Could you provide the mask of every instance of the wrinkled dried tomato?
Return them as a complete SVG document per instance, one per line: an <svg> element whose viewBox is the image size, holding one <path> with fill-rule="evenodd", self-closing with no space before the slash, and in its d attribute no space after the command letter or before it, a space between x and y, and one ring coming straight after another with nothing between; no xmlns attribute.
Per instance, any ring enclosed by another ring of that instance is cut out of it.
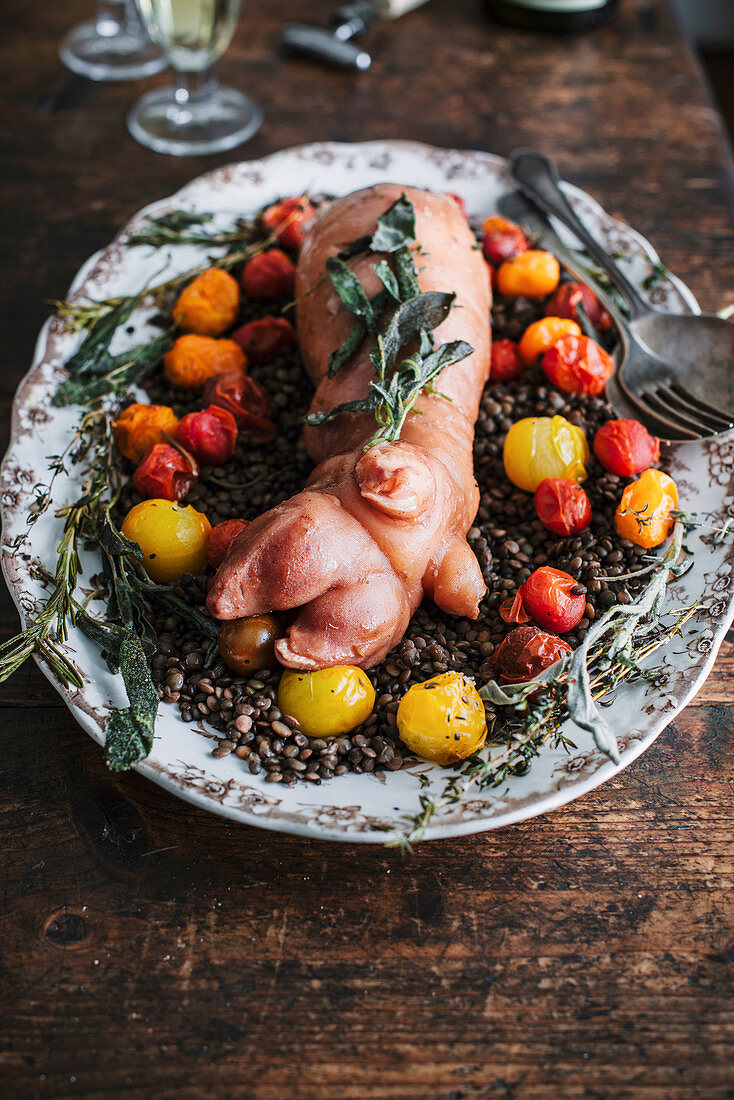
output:
<svg viewBox="0 0 734 1100"><path fill-rule="evenodd" d="M291 324L285 318L267 317L260 320L248 322L233 333L232 337L246 353L249 363L260 364L268 362L296 345L296 334Z"/></svg>
<svg viewBox="0 0 734 1100"><path fill-rule="evenodd" d="M514 597L509 597L502 602L499 608L499 613L504 622L510 624L525 624L531 621L532 616L529 615L525 609L520 591L518 591Z"/></svg>
<svg viewBox="0 0 734 1100"><path fill-rule="evenodd" d="M501 681L509 683L519 683L529 681L566 655L572 652L571 647L562 639L535 626L518 626L509 633L495 652L493 659L494 668Z"/></svg>
<svg viewBox="0 0 734 1100"><path fill-rule="evenodd" d="M655 465L660 459L660 440L649 433L643 424L633 419L610 420L598 430L594 439L593 447L594 453L606 470L623 477L633 476Z"/></svg>
<svg viewBox="0 0 734 1100"><path fill-rule="evenodd" d="M579 282L567 282L560 285L547 304L545 312L547 316L553 316L572 319L577 322L581 320L577 306L580 306L591 324L597 331L602 333L607 331L611 324L610 315L590 288Z"/></svg>
<svg viewBox="0 0 734 1100"><path fill-rule="evenodd" d="M575 481L567 478L549 477L540 482L535 493L535 504L538 516L546 528L561 536L568 536L577 534L588 526L592 517L591 507L587 492Z"/></svg>
<svg viewBox="0 0 734 1100"><path fill-rule="evenodd" d="M529 242L524 232L520 226L500 216L494 216L486 219L483 225L483 249L485 257L491 264L498 264L519 254L529 249Z"/></svg>
<svg viewBox="0 0 734 1100"><path fill-rule="evenodd" d="M207 536L206 547L207 562L211 568L218 569L224 560L231 545L235 538L249 525L249 520L234 518L219 523L212 527Z"/></svg>
<svg viewBox="0 0 734 1100"><path fill-rule="evenodd" d="M178 441L203 464L211 466L220 466L228 462L234 453L237 437L237 425L232 413L216 405L211 405L203 411L189 413L181 419L178 431Z"/></svg>
<svg viewBox="0 0 734 1100"><path fill-rule="evenodd" d="M295 278L295 267L289 256L282 249L273 248L255 255L247 262L242 273L242 286L246 295L253 300L268 300L281 301L291 296Z"/></svg>
<svg viewBox="0 0 734 1100"><path fill-rule="evenodd" d="M209 381L204 390L203 399L210 405L215 405L228 411L234 417L239 431L244 433L254 442L268 442L274 439L277 432L276 426L269 417L270 408L267 393L260 384L250 377L240 372L235 371L216 376Z"/></svg>
<svg viewBox="0 0 734 1100"><path fill-rule="evenodd" d="M166 443L159 443L152 446L134 472L133 481L136 490L147 499L163 499L173 501L180 501L186 496L197 480L198 472L195 462L188 459L173 445Z"/></svg>
<svg viewBox="0 0 734 1100"><path fill-rule="evenodd" d="M577 581L568 573L548 566L543 566L533 571L518 591L524 608L535 621L556 632L563 633L576 627L584 616L586 601L585 593L574 592L579 586Z"/></svg>
<svg viewBox="0 0 734 1100"><path fill-rule="evenodd" d="M584 336L567 335L560 338L545 354L542 360L542 367L552 384L556 386L564 392L597 396L602 393L607 382L614 373L615 368L613 358L592 339Z"/></svg>
<svg viewBox="0 0 734 1100"><path fill-rule="evenodd" d="M509 339L502 339L493 342L491 350L491 363L490 380L495 381L506 381L516 378L526 368L520 357L517 344Z"/></svg>
<svg viewBox="0 0 734 1100"><path fill-rule="evenodd" d="M305 235L305 229L312 220L315 214L315 209L305 196L301 195L284 199L268 207L262 214L262 224L274 234L281 245L292 251L299 251Z"/></svg>

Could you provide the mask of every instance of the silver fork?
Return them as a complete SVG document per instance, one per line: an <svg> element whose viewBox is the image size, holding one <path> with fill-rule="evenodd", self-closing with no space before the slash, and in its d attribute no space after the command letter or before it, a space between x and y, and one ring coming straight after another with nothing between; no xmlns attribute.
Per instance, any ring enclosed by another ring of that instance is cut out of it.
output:
<svg viewBox="0 0 734 1100"><path fill-rule="evenodd" d="M628 304L630 317L625 321L617 309L613 309L621 338L621 351L615 380L625 400L627 416L631 405L641 419L651 422L656 431L670 439L693 439L713 436L734 427L734 325L712 314L668 314L652 308L582 223L559 187L559 179L554 163L534 150L518 150L511 156L511 173L520 190L547 214L555 216L570 229L609 278ZM610 387L609 396L616 408L614 388Z"/></svg>

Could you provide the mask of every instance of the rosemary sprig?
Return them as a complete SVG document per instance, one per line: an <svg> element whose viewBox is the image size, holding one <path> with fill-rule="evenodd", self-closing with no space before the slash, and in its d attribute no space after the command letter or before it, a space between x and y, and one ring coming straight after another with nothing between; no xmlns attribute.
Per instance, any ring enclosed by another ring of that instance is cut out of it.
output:
<svg viewBox="0 0 734 1100"><path fill-rule="evenodd" d="M660 635L658 617L670 574L679 575L683 567L678 565L685 525L678 522L668 550L650 581L638 598L628 605L615 605L600 618L573 655L558 662L528 683L501 686L492 680L480 690L480 696L494 705L512 708L508 744L498 753L471 757L445 783L438 797L421 792L418 813L404 817L405 829L391 832L386 846L409 849L425 835L426 828L440 810L458 801L469 789L495 787L514 775L523 774L530 762L544 747L572 749L576 747L563 731L564 722L568 719L591 733L598 748L618 763L619 755L613 732L598 711L597 704L611 695L621 683L641 677L656 678L657 672L643 667L642 662L681 631L681 627L700 609L697 605L682 612L669 630Z"/></svg>
<svg viewBox="0 0 734 1100"><path fill-rule="evenodd" d="M132 231L126 239L125 243L132 247L146 245L154 248L185 245L224 246L237 246L249 241L253 235L253 227L249 224L239 220L234 229L218 231L195 231L194 227L212 223L214 216L211 212L197 214L180 210L174 210L147 220L144 225Z"/></svg>

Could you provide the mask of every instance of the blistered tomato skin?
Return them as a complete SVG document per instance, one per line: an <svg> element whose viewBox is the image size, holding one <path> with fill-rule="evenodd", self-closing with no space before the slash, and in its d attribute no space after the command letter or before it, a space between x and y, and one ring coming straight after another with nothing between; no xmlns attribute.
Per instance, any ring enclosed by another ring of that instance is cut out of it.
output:
<svg viewBox="0 0 734 1100"><path fill-rule="evenodd" d="M593 445L594 454L606 470L623 477L633 476L655 465L660 459L660 440L649 433L643 424L633 419L610 420L597 431Z"/></svg>
<svg viewBox="0 0 734 1100"><path fill-rule="evenodd" d="M311 203L303 195L284 199L279 202L268 207L262 214L262 222L265 228L275 235L279 243L286 249L296 252L301 248L305 235L305 229L312 220L315 214L315 210Z"/></svg>
<svg viewBox="0 0 734 1100"><path fill-rule="evenodd" d="M580 321L579 306L583 309L591 325L600 333L606 332L611 327L611 317L588 286L578 282L567 282L560 285L555 293L546 306L546 315L569 318L575 321Z"/></svg>
<svg viewBox="0 0 734 1100"><path fill-rule="evenodd" d="M535 626L518 626L507 635L493 655L493 664L495 673L503 683L524 683L532 680L539 674L565 656L573 652L571 647L562 639Z"/></svg>
<svg viewBox="0 0 734 1100"><path fill-rule="evenodd" d="M542 366L551 383L563 391L569 393L597 396L602 393L607 382L615 372L614 362L611 356L593 340L582 335L569 335L560 338L543 356Z"/></svg>
<svg viewBox="0 0 734 1100"><path fill-rule="evenodd" d="M286 299L292 295L295 276L295 267L289 256L280 249L270 249L254 256L246 263L242 275L242 286L245 293L251 300L264 301L269 300L278 301Z"/></svg>
<svg viewBox="0 0 734 1100"><path fill-rule="evenodd" d="M538 517L546 528L563 537L575 535L586 528L591 521L592 515L590 501L584 489L576 481L566 478L550 477L542 480L535 491L535 504Z"/></svg>
<svg viewBox="0 0 734 1100"><path fill-rule="evenodd" d="M133 461L141 461L154 444L166 442L166 435L175 437L179 421L172 409L167 406L134 403L125 408L113 424L113 433L116 445L123 455Z"/></svg>
<svg viewBox="0 0 734 1100"><path fill-rule="evenodd" d="M206 516L190 506L184 506L165 499L155 499L139 503L129 511L123 522L121 530L126 537L139 545L143 553L142 565L150 577L156 582L166 584L177 580L185 573L200 574L206 569L206 539L211 527Z"/></svg>
<svg viewBox="0 0 734 1100"><path fill-rule="evenodd" d="M246 354L248 363L263 364L271 361L279 355L295 346L296 342L295 330L286 318L267 317L262 319L246 323L234 332L232 338L239 344Z"/></svg>
<svg viewBox="0 0 734 1100"><path fill-rule="evenodd" d="M589 458L589 450L583 431L561 416L523 418L510 428L505 440L503 455L505 470L508 477L518 488L534 493L541 481L547 478L567 478L582 482L587 476L586 465Z"/></svg>
<svg viewBox="0 0 734 1100"><path fill-rule="evenodd" d="M559 284L560 268L557 258L547 251L528 250L501 264L497 273L497 288L501 294L507 297L518 297L541 298L553 292Z"/></svg>
<svg viewBox="0 0 734 1100"><path fill-rule="evenodd" d="M518 351L525 365L529 366L535 363L537 359L552 347L564 335L581 335L581 329L577 323L571 320L557 317L546 316L528 326L520 341Z"/></svg>
<svg viewBox="0 0 734 1100"><path fill-rule="evenodd" d="M182 446L192 453L203 465L218 466L226 464L234 453L237 437L237 424L231 413L217 405L211 405L203 411L189 413L181 419L178 431L178 439Z"/></svg>
<svg viewBox="0 0 734 1100"><path fill-rule="evenodd" d="M299 672L286 669L281 678L278 690L278 706L284 714L297 720L302 732L310 737L322 737L335 736L348 732L363 723L373 710L375 699L374 687L364 671L356 666L337 666L313 672Z"/></svg>
<svg viewBox="0 0 734 1100"><path fill-rule="evenodd" d="M487 730L484 704L472 682L457 672L447 672L411 687L400 702L397 714L397 724L400 737L409 749L426 759L445 765L464 759L480 749L485 742Z"/></svg>
<svg viewBox="0 0 734 1100"><path fill-rule="evenodd" d="M276 667L277 663L274 646L276 641L281 635L280 627L275 617L270 614L228 621L223 624L220 630L217 642L218 650L227 667L239 675L246 676L253 672Z"/></svg>
<svg viewBox="0 0 734 1100"><path fill-rule="evenodd" d="M207 562L212 569L218 569L224 560L233 541L249 524L248 520L235 518L220 522L214 526L208 534L206 548Z"/></svg>
<svg viewBox="0 0 734 1100"><path fill-rule="evenodd" d="M486 219L483 225L483 249L485 257L490 264L499 264L529 249L529 243L525 234L520 226L500 216L493 216Z"/></svg>
<svg viewBox="0 0 734 1100"><path fill-rule="evenodd" d="M186 496L197 480L198 472L196 465L171 444L159 443L150 448L145 457L136 469L133 476L133 482L136 489L141 495L150 498L161 498L173 501L180 501Z"/></svg>
<svg viewBox="0 0 734 1100"><path fill-rule="evenodd" d="M525 370L525 365L520 357L516 343L508 339L493 341L491 351L491 363L490 380L499 382L508 381L519 376Z"/></svg>
<svg viewBox="0 0 734 1100"><path fill-rule="evenodd" d="M571 576L563 571L547 566L543 566L533 571L520 589L520 594L524 608L527 612L539 625L557 633L563 633L575 628L584 616L587 595L574 593L574 589L578 587L578 582Z"/></svg>
<svg viewBox="0 0 734 1100"><path fill-rule="evenodd" d="M244 433L253 443L273 441L277 433L276 425L269 419L270 407L268 396L262 386L248 375L238 371L234 371L215 376L207 382L202 397L203 404L215 405L226 410L234 417L238 430Z"/></svg>
<svg viewBox="0 0 734 1100"><path fill-rule="evenodd" d="M615 515L616 528L620 536L644 548L654 548L664 542L672 532L676 518L671 514L678 507L678 496L676 484L668 475L658 469L648 469L641 474L639 478L626 487Z"/></svg>

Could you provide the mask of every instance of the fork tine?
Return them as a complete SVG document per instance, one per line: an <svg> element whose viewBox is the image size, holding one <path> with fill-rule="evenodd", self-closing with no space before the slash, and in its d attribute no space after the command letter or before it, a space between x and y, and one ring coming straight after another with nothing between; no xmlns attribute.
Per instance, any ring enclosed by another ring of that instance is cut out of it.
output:
<svg viewBox="0 0 734 1100"><path fill-rule="evenodd" d="M677 407L672 407L654 391L643 391L641 395L656 415L666 419L676 426L677 431L682 427L695 433L696 438L712 434L711 426L692 413L684 411Z"/></svg>
<svg viewBox="0 0 734 1100"><path fill-rule="evenodd" d="M618 381L627 400L639 409L643 417L654 422L656 432L671 439L695 440L701 438L700 430L695 431L685 426L678 420L670 419L669 410L664 407L662 412L649 406L642 398L649 399L649 395L632 392L624 383L623 377L619 377Z"/></svg>
<svg viewBox="0 0 734 1100"><path fill-rule="evenodd" d="M680 401L690 408L694 409L702 415L707 416L719 426L719 431L734 427L734 417L724 410L718 409L699 398L680 383L672 380L668 388L672 394L676 395Z"/></svg>

